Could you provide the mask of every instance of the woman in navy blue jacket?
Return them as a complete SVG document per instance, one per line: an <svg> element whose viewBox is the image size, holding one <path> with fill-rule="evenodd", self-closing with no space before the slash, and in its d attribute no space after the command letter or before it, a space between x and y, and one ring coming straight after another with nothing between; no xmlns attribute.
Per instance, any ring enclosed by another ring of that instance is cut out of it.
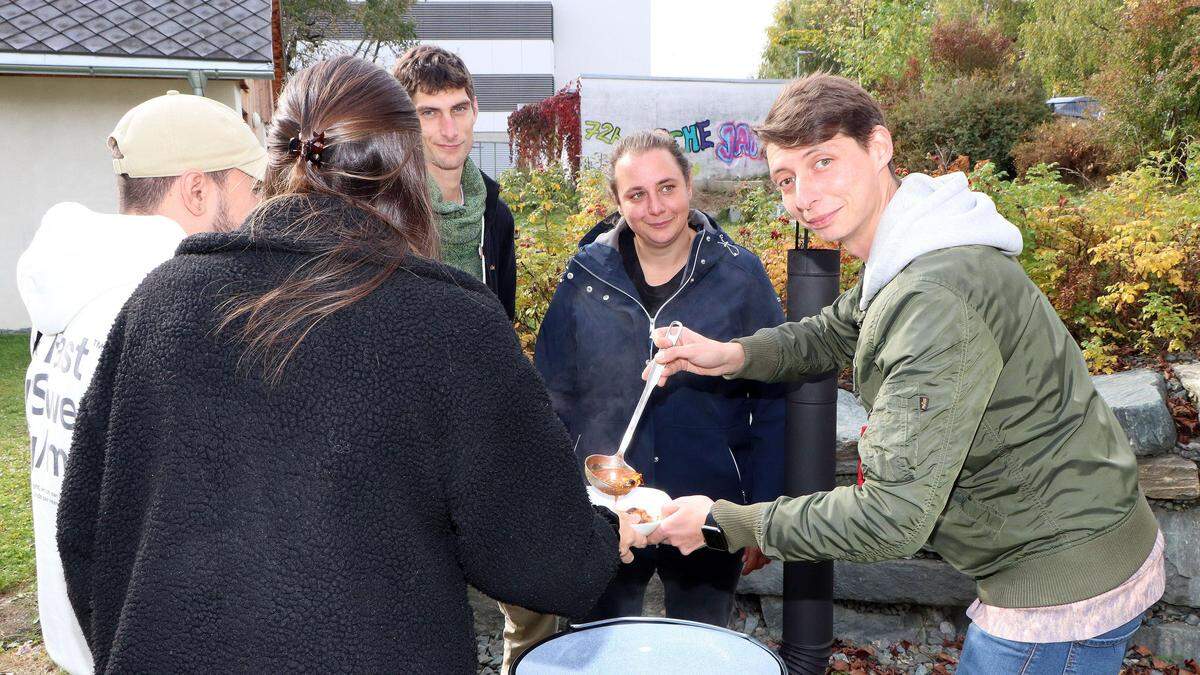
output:
<svg viewBox="0 0 1200 675"><path fill-rule="evenodd" d="M542 325L536 347L536 364L550 391L553 406L574 439L579 460L593 453L615 453L644 384L640 374L652 353L651 330L677 320L703 335L720 335L725 340L785 321L779 300L758 257L733 242L706 214L690 208L691 189L689 165L672 137L659 132L641 132L620 140L610 160L611 188L620 211L596 226L568 265ZM782 387L755 382L706 378L685 374L653 392L626 457L650 485L673 496L697 494L744 503L773 501L783 490L784 407ZM731 554L708 549L685 557L671 546L637 550L635 563L623 567L589 618L598 619L641 614L645 586L656 570L664 584L667 616L725 626L727 622L740 569L745 574L767 563L758 549Z"/></svg>

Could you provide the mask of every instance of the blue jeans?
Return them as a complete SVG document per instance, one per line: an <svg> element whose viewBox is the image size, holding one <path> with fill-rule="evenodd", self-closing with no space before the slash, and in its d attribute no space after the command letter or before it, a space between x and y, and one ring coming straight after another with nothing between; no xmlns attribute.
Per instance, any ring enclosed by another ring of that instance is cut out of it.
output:
<svg viewBox="0 0 1200 675"><path fill-rule="evenodd" d="M1085 640L1049 643L1031 643L1006 640L990 635L973 623L969 627L956 674L961 675L1003 674L1008 675L1050 675L1073 674L1094 675L1119 674L1129 640L1142 623L1141 615L1126 624L1104 634Z"/></svg>

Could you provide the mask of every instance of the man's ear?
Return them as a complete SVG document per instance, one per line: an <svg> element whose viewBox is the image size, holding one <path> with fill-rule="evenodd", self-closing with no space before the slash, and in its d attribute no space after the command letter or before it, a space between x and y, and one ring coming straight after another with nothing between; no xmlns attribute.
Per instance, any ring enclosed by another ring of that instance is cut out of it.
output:
<svg viewBox="0 0 1200 675"><path fill-rule="evenodd" d="M881 125L876 125L871 134L868 140L868 150L878 169L883 169L892 161L894 153L894 148L892 138L889 130L885 127Z"/></svg>
<svg viewBox="0 0 1200 675"><path fill-rule="evenodd" d="M181 175L176 182L174 189L178 190L181 204L192 215L198 217L204 215L206 208L206 200L210 187L203 172L190 170Z"/></svg>

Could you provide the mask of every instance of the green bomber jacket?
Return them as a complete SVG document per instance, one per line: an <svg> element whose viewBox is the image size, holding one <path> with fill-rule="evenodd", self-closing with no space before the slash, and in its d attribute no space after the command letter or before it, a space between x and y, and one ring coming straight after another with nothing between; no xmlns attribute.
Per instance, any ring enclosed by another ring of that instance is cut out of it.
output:
<svg viewBox="0 0 1200 675"><path fill-rule="evenodd" d="M865 479L861 485L747 506L716 502L712 516L725 531L732 549L758 544L769 557L793 562L835 559L868 562L910 556L926 545L976 581L981 601L999 607L1039 607L1074 602L1107 592L1127 580L1148 557L1159 526L1138 486L1135 457L1123 429L1093 386L1079 349L1047 299L1012 258L989 246L962 246L930 252L911 261L861 310L861 286L854 286L816 316L739 338L747 358L741 370L728 376L774 382L798 379L853 364L856 391L868 411L868 426L858 445Z"/></svg>

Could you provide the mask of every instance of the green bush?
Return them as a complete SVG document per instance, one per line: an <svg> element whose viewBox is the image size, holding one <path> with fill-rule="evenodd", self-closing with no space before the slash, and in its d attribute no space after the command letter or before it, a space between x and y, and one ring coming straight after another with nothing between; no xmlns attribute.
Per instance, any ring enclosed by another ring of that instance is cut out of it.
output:
<svg viewBox="0 0 1200 675"><path fill-rule="evenodd" d="M1022 136L1050 116L1040 88L1028 78L995 74L975 74L961 77L937 77L925 83L920 89L893 102L888 109L888 124L895 140L897 165L911 171L931 171L961 155L969 157L972 162L990 160L1011 176L1016 172L1011 149Z"/></svg>
<svg viewBox="0 0 1200 675"><path fill-rule="evenodd" d="M510 170L500 174L501 195L514 214L516 229L517 287L515 328L526 352L531 354L538 330L569 259L578 249L578 241L613 208L603 172L584 163L573 180L565 167L559 165L523 170Z"/></svg>
<svg viewBox="0 0 1200 675"><path fill-rule="evenodd" d="M1119 29L1107 40L1106 58L1099 72L1091 81L1092 92L1101 100L1107 134L1124 160L1131 163L1150 150L1168 150L1180 158L1189 139L1200 138L1200 4L1193 0L1146 0L1128 4L1120 15Z"/></svg>
<svg viewBox="0 0 1200 675"><path fill-rule="evenodd" d="M928 36L932 17L928 0L871 0L849 3L838 0L781 0L776 7L773 23L768 28L759 76L769 78L790 78L797 75L797 65L802 73L820 70L841 74L871 87L901 77L907 69L910 58L922 63L928 56ZM810 52L797 63L797 57L800 52Z"/></svg>
<svg viewBox="0 0 1200 675"><path fill-rule="evenodd" d="M1041 163L1027 168L1022 176L1013 181L991 161L979 162L968 176L973 188L992 196L1001 214L1021 229L1025 246L1020 261L1032 280L1042 289L1083 350L1094 372L1109 372L1121 365L1121 358L1136 353L1174 352L1200 347L1200 215L1200 141L1187 146L1182 158L1167 152L1154 153L1134 169L1112 176L1106 188L1084 192L1063 180L1058 168ZM504 194L517 217L518 294L516 327L526 349L531 351L540 324L570 256L576 251L579 238L613 209L602 172L584 167L575 181L566 181L564 171L553 168L526 172L509 172L500 177ZM735 196L740 222L724 225L735 240L758 254L781 297L786 285L786 251L793 246L794 227L781 208L778 192L765 181L746 187ZM843 253L842 289L856 282L862 263ZM813 237L814 247L832 247ZM957 161L952 168L968 168Z"/></svg>
<svg viewBox="0 0 1200 675"><path fill-rule="evenodd" d="M1026 14L1018 29L1018 45L1022 53L1022 67L1040 81L1048 94L1056 96L1082 95L1089 92L1088 81L1112 56L1112 40L1119 23L1124 0L1025 0Z"/></svg>

